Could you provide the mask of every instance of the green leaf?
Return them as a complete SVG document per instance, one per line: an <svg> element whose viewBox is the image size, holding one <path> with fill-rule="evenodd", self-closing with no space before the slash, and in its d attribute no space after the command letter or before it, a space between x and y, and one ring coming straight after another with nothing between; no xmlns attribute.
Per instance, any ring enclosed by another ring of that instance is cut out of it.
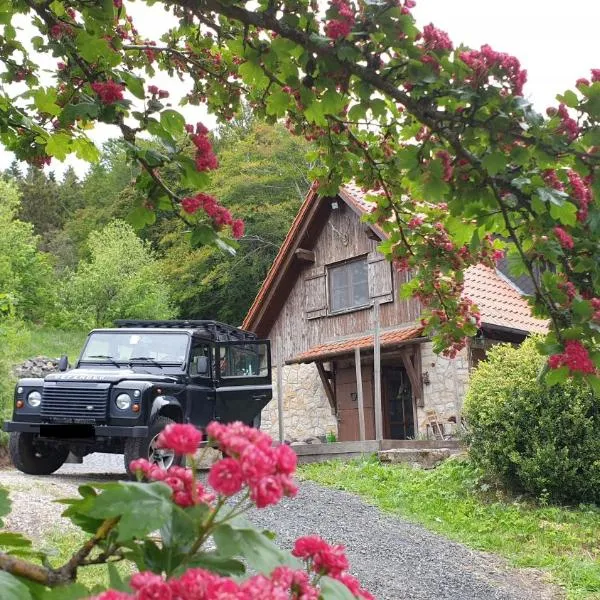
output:
<svg viewBox="0 0 600 600"><path fill-rule="evenodd" d="M123 81L130 92L136 97L140 99L144 99L145 97L144 84L143 80L139 77L133 75L125 71L119 71L117 72Z"/></svg>
<svg viewBox="0 0 600 600"><path fill-rule="evenodd" d="M189 568L202 568L226 576L240 576L245 574L246 570L243 563L232 558L220 556L217 552L204 552L194 556L184 563L186 565L181 567L181 572Z"/></svg>
<svg viewBox="0 0 600 600"><path fill-rule="evenodd" d="M99 108L97 104L89 102L83 102L75 105L69 104L64 108L59 117L59 121L64 124L67 123L71 123L80 118L86 120L97 118L99 112Z"/></svg>
<svg viewBox="0 0 600 600"><path fill-rule="evenodd" d="M120 591L125 592L130 592L131 588L124 582L115 564L111 562L107 563L107 567L109 578L109 582L110 588Z"/></svg>
<svg viewBox="0 0 600 600"><path fill-rule="evenodd" d="M141 229L148 225L152 225L156 220L156 215L154 211L150 210L144 206L139 205L135 208L128 214L127 219L130 224L136 229Z"/></svg>
<svg viewBox="0 0 600 600"><path fill-rule="evenodd" d="M356 600L355 597L345 585L338 581L329 577L325 576L319 580L319 585L321 589L321 598L324 600Z"/></svg>
<svg viewBox="0 0 600 600"><path fill-rule="evenodd" d="M321 99L321 103L323 110L325 114L337 115L343 108L346 102L346 100L343 95L335 90L327 90Z"/></svg>
<svg viewBox="0 0 600 600"><path fill-rule="evenodd" d="M56 158L61 161L65 159L69 151L71 140L70 136L65 133L60 132L51 135L47 141L45 150L47 154Z"/></svg>
<svg viewBox="0 0 600 600"><path fill-rule="evenodd" d="M101 156L99 151L91 140L82 137L72 140L72 146L73 150L78 158L91 163L95 163L99 161Z"/></svg>
<svg viewBox="0 0 600 600"><path fill-rule="evenodd" d="M210 176L205 172L200 172L196 170L194 161L186 157L179 158L179 163L183 166L184 172L182 179L182 186L194 189L204 189L210 182Z"/></svg>
<svg viewBox="0 0 600 600"><path fill-rule="evenodd" d="M586 379L590 385L593 391L595 396L600 397L600 377L594 375L586 377Z"/></svg>
<svg viewBox="0 0 600 600"><path fill-rule="evenodd" d="M205 224L201 224L194 229L191 233L190 240L190 244L194 247L211 244L214 243L215 239L217 238L217 234L211 226Z"/></svg>
<svg viewBox="0 0 600 600"><path fill-rule="evenodd" d="M238 71L244 82L251 85L261 88L265 87L269 83L269 79L264 73L260 65L250 61L248 61L239 66Z"/></svg>
<svg viewBox="0 0 600 600"><path fill-rule="evenodd" d="M215 529L213 537L220 554L225 557L242 556L251 568L268 575L277 565L287 565L296 568L300 568L300 562L289 553L280 549L263 533L258 530L245 519L239 518L225 524L221 525Z"/></svg>
<svg viewBox="0 0 600 600"><path fill-rule="evenodd" d="M485 156L482 162L482 164L489 174L493 176L497 174L505 169L507 164L507 160L504 154L498 151L495 151Z"/></svg>
<svg viewBox="0 0 600 600"><path fill-rule="evenodd" d="M322 104L318 101L314 101L304 110L304 114L309 123L315 123L316 125L325 126L327 122L324 116L323 108Z"/></svg>
<svg viewBox="0 0 600 600"><path fill-rule="evenodd" d="M0 571L0 587L2 600L32 600L32 597L27 586L12 575L4 571Z"/></svg>
<svg viewBox="0 0 600 600"><path fill-rule="evenodd" d="M27 548L31 547L32 543L29 539L25 538L22 534L13 532L8 532L2 531L0 534L0 546L6 547L19 548Z"/></svg>
<svg viewBox="0 0 600 600"><path fill-rule="evenodd" d="M180 135L184 131L185 123L184 117L177 111L170 109L163 110L160 115L160 122L162 127L169 133L174 136Z"/></svg>
<svg viewBox="0 0 600 600"><path fill-rule="evenodd" d="M550 204L550 215L564 225L575 225L577 221L577 207L573 204L569 202L564 202L562 205Z"/></svg>
<svg viewBox="0 0 600 600"><path fill-rule="evenodd" d="M100 485L96 486L104 490L98 496L87 498L88 504L85 509L85 514L90 517L106 519L117 517L121 517L116 529L118 533L117 540L122 541L143 537L149 533L158 529L171 518L172 511L171 492L170 488L164 484L158 483L118 482Z"/></svg>
<svg viewBox="0 0 600 600"><path fill-rule="evenodd" d="M55 116L59 115L62 109L56 104L57 96L57 91L53 88L49 88L47 89L41 88L33 93L34 104L41 113L46 113Z"/></svg>
<svg viewBox="0 0 600 600"><path fill-rule="evenodd" d="M96 63L99 58L107 58L114 53L110 48L106 40L90 34L83 30L80 30L76 38L76 44L82 57L89 62Z"/></svg>
<svg viewBox="0 0 600 600"><path fill-rule="evenodd" d="M577 108L579 105L579 100L577 94L571 90L567 90L562 96L558 96L561 102L564 102L568 107L573 108Z"/></svg>
<svg viewBox="0 0 600 600"><path fill-rule="evenodd" d="M536 191L541 200L547 203L552 204L559 206L563 205L565 203L565 199L569 196L567 194L558 190L552 189L554 188L538 187Z"/></svg>
<svg viewBox="0 0 600 600"><path fill-rule="evenodd" d="M555 369L548 369L545 379L545 381L548 386L552 386L563 382L567 379L569 374L569 370L567 366L563 366Z"/></svg>
<svg viewBox="0 0 600 600"><path fill-rule="evenodd" d="M236 249L229 243L224 239L218 236L215 239L215 244L223 251L233 256L237 255L236 254Z"/></svg>
<svg viewBox="0 0 600 600"><path fill-rule="evenodd" d="M284 116L289 105L291 96L279 89L269 95L266 102L267 114L279 117Z"/></svg>
<svg viewBox="0 0 600 600"><path fill-rule="evenodd" d="M61 586L48 591L43 596L43 600L78 600L90 597L90 591L83 585L79 583L75 583L67 586Z"/></svg>
<svg viewBox="0 0 600 600"><path fill-rule="evenodd" d="M0 528L4 525L1 517L5 516L9 514L11 510L11 501L9 497L9 493L7 489L0 487Z"/></svg>

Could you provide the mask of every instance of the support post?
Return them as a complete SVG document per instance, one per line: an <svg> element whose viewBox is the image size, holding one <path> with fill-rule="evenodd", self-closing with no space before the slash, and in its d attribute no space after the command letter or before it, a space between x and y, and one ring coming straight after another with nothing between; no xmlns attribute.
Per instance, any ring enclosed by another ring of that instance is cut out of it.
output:
<svg viewBox="0 0 600 600"><path fill-rule="evenodd" d="M277 398L278 416L279 436L279 440L282 444L285 439L283 405L283 354L281 340L281 335L277 339Z"/></svg>
<svg viewBox="0 0 600 600"><path fill-rule="evenodd" d="M379 300L377 297L374 302L374 310L373 314L374 322L374 400L375 422L375 437L377 441L383 440L383 418L381 392L381 361L379 307Z"/></svg>
<svg viewBox="0 0 600 600"><path fill-rule="evenodd" d="M357 395L358 404L359 426L359 441L365 441L365 426L364 403L362 379L361 359L360 354L360 347L355 347L355 363L356 373Z"/></svg>

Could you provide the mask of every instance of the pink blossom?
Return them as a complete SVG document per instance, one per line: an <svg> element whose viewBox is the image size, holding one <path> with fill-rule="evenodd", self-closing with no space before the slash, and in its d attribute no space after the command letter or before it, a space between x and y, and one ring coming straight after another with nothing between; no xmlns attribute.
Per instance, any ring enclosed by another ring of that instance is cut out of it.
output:
<svg viewBox="0 0 600 600"><path fill-rule="evenodd" d="M453 45L447 33L437 28L431 23L423 28L424 49L432 51L453 51Z"/></svg>
<svg viewBox="0 0 600 600"><path fill-rule="evenodd" d="M561 246L565 249L571 249L575 246L572 238L561 226L556 226L553 230L555 235L559 242Z"/></svg>
<svg viewBox="0 0 600 600"><path fill-rule="evenodd" d="M588 351L579 340L568 340L565 345L565 351L561 354L556 354L549 357L548 362L549 367L554 369L566 365L571 373L577 372L585 374L590 374L595 373L596 369L589 355Z"/></svg>
<svg viewBox="0 0 600 600"><path fill-rule="evenodd" d="M592 78L592 82L596 82L600 81L600 69L591 69Z"/></svg>
<svg viewBox="0 0 600 600"><path fill-rule="evenodd" d="M202 439L202 433L192 425L186 424L173 423L166 426L159 435L157 442L158 447L172 449L178 454L182 455L193 454L195 453Z"/></svg>
<svg viewBox="0 0 600 600"><path fill-rule="evenodd" d="M91 88L95 91L103 104L108 105L114 104L114 103L123 99L124 86L113 81L111 80L105 82L96 82L91 84Z"/></svg>
<svg viewBox="0 0 600 600"><path fill-rule="evenodd" d="M135 573L130 580L130 586L135 590L139 590L152 583L161 582L163 581L162 577L156 574L149 571Z"/></svg>
<svg viewBox="0 0 600 600"><path fill-rule="evenodd" d="M219 495L230 496L235 494L241 490L243 483L242 470L238 461L232 458L224 458L213 465L210 470L208 477L208 483Z"/></svg>
<svg viewBox="0 0 600 600"><path fill-rule="evenodd" d="M232 224L232 233L234 238L237 239L243 237L245 228L244 221L240 219L235 219Z"/></svg>
<svg viewBox="0 0 600 600"><path fill-rule="evenodd" d="M276 463L278 472L287 475L291 475L296 471L297 461L297 455L287 444L280 444L275 450Z"/></svg>
<svg viewBox="0 0 600 600"><path fill-rule="evenodd" d="M250 499L256 504L257 508L263 508L267 506L277 504L283 496L283 488L279 480L273 476L268 476L250 484Z"/></svg>

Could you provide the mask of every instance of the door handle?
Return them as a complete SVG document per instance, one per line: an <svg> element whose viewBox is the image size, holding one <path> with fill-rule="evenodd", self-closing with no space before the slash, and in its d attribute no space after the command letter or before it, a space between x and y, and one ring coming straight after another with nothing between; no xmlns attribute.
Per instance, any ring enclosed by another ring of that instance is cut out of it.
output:
<svg viewBox="0 0 600 600"><path fill-rule="evenodd" d="M264 394L260 395L258 395L252 396L252 399L255 400L262 400L266 399L266 395Z"/></svg>

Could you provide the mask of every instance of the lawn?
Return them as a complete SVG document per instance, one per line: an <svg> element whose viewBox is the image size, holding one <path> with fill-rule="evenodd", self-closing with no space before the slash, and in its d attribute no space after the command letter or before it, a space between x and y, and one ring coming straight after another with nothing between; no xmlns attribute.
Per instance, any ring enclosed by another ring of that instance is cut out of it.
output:
<svg viewBox="0 0 600 600"><path fill-rule="evenodd" d="M515 566L545 569L555 581L566 589L568 599L600 599L600 508L593 506L566 508L544 505L527 499L510 497L484 483L478 471L466 460L449 460L433 471L417 470L403 465L382 465L375 459L345 463L335 462L305 465L299 470L302 477L332 487L356 493L383 510L400 515L473 548L493 552L504 556Z"/></svg>
<svg viewBox="0 0 600 600"><path fill-rule="evenodd" d="M28 358L42 356L57 358L62 354L67 354L71 363L77 358L84 342L87 332L77 331L68 331L50 328L36 327L26 327L21 324L4 322L0 330L0 404L1 408L0 417L0 424L5 418L10 417L12 411L13 391L16 379L13 373L14 367ZM0 432L0 445L5 444L8 436Z"/></svg>

